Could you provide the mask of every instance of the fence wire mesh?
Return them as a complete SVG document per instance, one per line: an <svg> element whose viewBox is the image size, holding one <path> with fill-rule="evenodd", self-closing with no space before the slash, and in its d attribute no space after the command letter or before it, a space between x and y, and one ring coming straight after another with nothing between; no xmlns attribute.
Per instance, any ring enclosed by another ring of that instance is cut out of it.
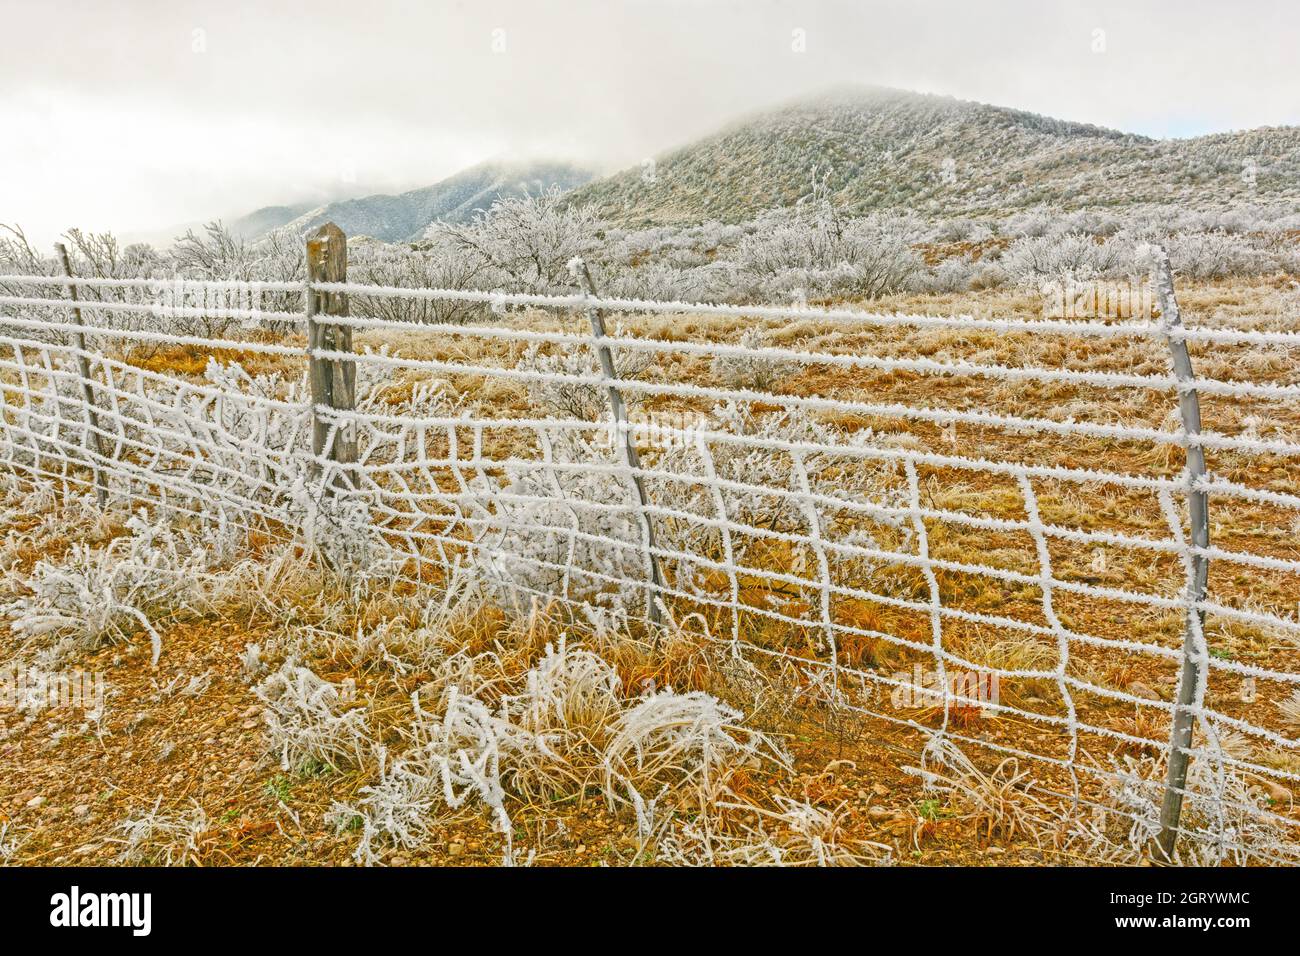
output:
<svg viewBox="0 0 1300 956"><path fill-rule="evenodd" d="M545 601L592 627L702 629L754 664L787 675L795 696L836 713L904 728L933 756L951 743L1037 766L1043 791L1099 811L1098 786L1128 788L1133 828L1156 835L1150 808L1162 792L1189 623L1195 622L1192 762L1182 834L1229 848L1244 842L1241 822L1209 828L1203 820L1263 821L1287 834L1264 855L1280 863L1300 855L1292 807L1259 796L1259 785L1300 782L1298 481L1300 386L1293 381L1300 334L1288 328L1173 327L1162 317L1092 321L864 313L853 309L758 307L316 283L310 291L347 294L352 315L314 317L352 330L356 352L307 349L303 283L186 283L3 275L0 279L0 458L12 473L77 489L103 482L110 502L305 542L338 565L435 587L473 579L506 608ZM310 357L356 363L356 408L312 407L305 377ZM467 324L418 323L376 316L378 302L473 302L482 308ZM1192 493L1209 496L1210 543L1197 544L1187 515ZM1179 396L1199 396L1204 427L1191 433L1178 418ZM1186 343L1197 377L1174 374L1169 342ZM606 336L583 332L591 309L618 319ZM339 463L330 452L340 434L357 443L356 461ZM72 322L63 293L75 281L85 327ZM324 453L312 454L313 419L330 427ZM1204 596L1188 584L1196 561L1209 563ZM1207 474L1188 472L1188 448L1204 453ZM626 418L609 416L611 388L627 403Z"/></svg>

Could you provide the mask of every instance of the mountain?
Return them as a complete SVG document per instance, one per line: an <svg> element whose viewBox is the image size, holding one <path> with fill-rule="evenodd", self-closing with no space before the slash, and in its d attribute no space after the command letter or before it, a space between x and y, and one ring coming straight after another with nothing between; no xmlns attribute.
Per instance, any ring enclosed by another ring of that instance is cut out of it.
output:
<svg viewBox="0 0 1300 956"><path fill-rule="evenodd" d="M270 231L281 227L318 207L312 203L303 203L296 205L264 207L226 224L227 228L235 236L249 240L259 237Z"/></svg>
<svg viewBox="0 0 1300 956"><path fill-rule="evenodd" d="M809 192L813 177L826 178L833 200L853 213L908 209L934 216L1000 214L1043 203L1069 208L1176 202L1207 208L1240 201L1277 202L1300 198L1300 127L1266 128L1180 140L1159 140L1002 107L876 87L840 90L762 113L656 158L653 177L637 167L591 183L570 193L568 202L595 205L605 219L625 225L673 224L715 219L731 222L747 219L767 208L792 204Z"/></svg>
<svg viewBox="0 0 1300 956"><path fill-rule="evenodd" d="M281 226L303 234L330 220L350 236L364 235L391 242L417 239L433 221L462 222L471 219L477 210L488 208L494 200L538 193L554 186L566 191L591 180L592 173L567 163L547 162L512 164L488 162L470 168L435 184L394 195L382 194L336 201L313 207L276 206L264 208L238 220L231 227L250 240Z"/></svg>

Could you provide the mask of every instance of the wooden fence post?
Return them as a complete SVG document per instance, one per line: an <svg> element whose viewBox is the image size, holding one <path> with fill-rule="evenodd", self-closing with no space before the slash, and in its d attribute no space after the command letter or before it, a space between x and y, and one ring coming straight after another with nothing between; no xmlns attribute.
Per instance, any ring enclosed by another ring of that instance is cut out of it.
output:
<svg viewBox="0 0 1300 956"><path fill-rule="evenodd" d="M102 510L106 507L107 499L106 479L103 474L102 462L105 457L99 426L99 422L84 334L81 330L84 324L80 308L77 304L79 300L76 284L69 282L68 288L74 322L79 329L72 334L74 347L77 351L77 362L84 404L83 410L87 425L88 443L92 446L95 457L91 464L98 506ZM67 278L73 278L69 255L65 244L57 243L56 248L60 256L64 273Z"/></svg>
<svg viewBox="0 0 1300 956"><path fill-rule="evenodd" d="M1188 607L1182 652L1183 663L1172 720L1167 777L1160 818L1160 831L1154 842L1163 863L1173 861L1188 770L1189 755L1195 715L1192 709L1206 676L1203 658L1205 654L1204 612L1194 607ZM1191 546L1203 550L1209 547L1208 494L1194 486L1207 474L1203 446L1189 443L1186 449L1190 535ZM1195 378L1185 339L1169 335L1168 342L1175 376L1180 384L1179 401L1184 434L1192 438L1201 432L1201 420L1198 394L1192 384ZM1181 329L1182 325L1174 292L1168 253L1161 248L1152 277L1161 311L1161 323L1167 334ZM1208 558L1203 554L1192 554L1186 590L1187 601L1199 603L1205 598L1208 576Z"/></svg>
<svg viewBox="0 0 1300 956"><path fill-rule="evenodd" d="M328 222L306 238L306 252L308 282L306 308L308 321L309 377L313 414L313 453L344 465L355 463L357 456L356 424L350 421L338 425L320 412L324 408L351 412L355 407L355 362L350 360L318 357L317 352L352 352L352 328L335 325L317 316L348 316L347 293L314 290L313 283L346 283L347 263L347 242L345 234L333 222ZM341 479L350 486L350 474ZM328 440L333 429L333 441Z"/></svg>

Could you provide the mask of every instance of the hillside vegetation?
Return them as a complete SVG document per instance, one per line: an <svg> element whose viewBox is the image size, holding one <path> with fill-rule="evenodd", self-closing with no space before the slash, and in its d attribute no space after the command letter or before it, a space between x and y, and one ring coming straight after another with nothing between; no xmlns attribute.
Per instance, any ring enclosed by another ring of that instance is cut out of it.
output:
<svg viewBox="0 0 1300 956"><path fill-rule="evenodd" d="M930 215L984 215L1048 204L1069 209L1151 203L1180 203L1217 208L1237 202L1295 200L1300 169L1300 129L1266 128L1179 140L1158 140L1001 107L881 88L856 88L802 101L754 117L656 158L651 176L642 165L586 185L570 194L574 205L594 204L601 216L624 225L676 224L714 219L736 223L773 207L792 206L806 191L811 169L827 177L832 200L850 214L903 209Z"/></svg>

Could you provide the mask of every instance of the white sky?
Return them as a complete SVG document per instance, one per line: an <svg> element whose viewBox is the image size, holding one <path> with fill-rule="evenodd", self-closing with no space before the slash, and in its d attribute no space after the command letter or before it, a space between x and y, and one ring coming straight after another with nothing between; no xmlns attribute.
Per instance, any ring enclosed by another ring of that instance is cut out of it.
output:
<svg viewBox="0 0 1300 956"><path fill-rule="evenodd" d="M423 186L493 156L573 158L607 168L626 165L705 133L748 111L839 84L870 83L953 95L1163 137L1300 122L1300 4L1293 0L1073 2L1038 0L489 0L242 2L237 0L0 0L0 222L20 223L44 245L71 224L129 234L217 216L233 217L263 205ZM806 52L791 49L795 29L806 31Z"/></svg>

